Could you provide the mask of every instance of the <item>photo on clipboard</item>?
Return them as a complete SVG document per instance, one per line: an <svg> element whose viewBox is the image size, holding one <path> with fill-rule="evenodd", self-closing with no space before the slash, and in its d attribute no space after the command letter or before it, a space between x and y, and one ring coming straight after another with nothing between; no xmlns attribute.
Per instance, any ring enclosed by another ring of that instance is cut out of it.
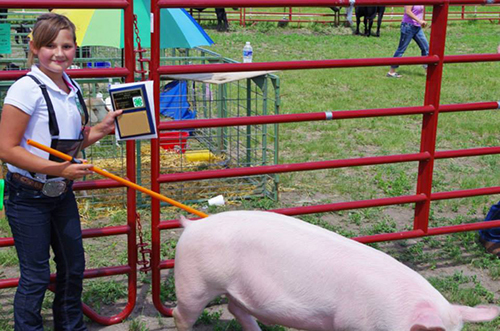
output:
<svg viewBox="0 0 500 331"><path fill-rule="evenodd" d="M133 140L157 138L157 131L154 113L153 84L152 80L143 82L120 84L110 86L109 91L113 110L123 109L123 113L115 119L115 124L116 140Z"/></svg>

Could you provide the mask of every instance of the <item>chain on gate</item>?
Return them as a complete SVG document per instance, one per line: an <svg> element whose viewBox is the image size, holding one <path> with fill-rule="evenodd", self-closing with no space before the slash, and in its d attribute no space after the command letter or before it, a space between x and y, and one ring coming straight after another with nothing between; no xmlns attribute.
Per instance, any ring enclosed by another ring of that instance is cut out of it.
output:
<svg viewBox="0 0 500 331"><path fill-rule="evenodd" d="M138 54L138 63L139 61L140 70L135 70L135 62L134 65L134 69L136 73L140 73L141 75L141 81L145 81L146 79L146 73L148 73L148 71L144 69L144 62L150 62L150 59L144 58L143 57L143 53L147 51L141 47L141 40L139 35L139 31L137 23L137 15L134 15L134 20L133 22L134 26L134 30L136 37L137 49L134 49L134 52Z"/></svg>
<svg viewBox="0 0 500 331"><path fill-rule="evenodd" d="M139 243L137 245L138 256L137 263L140 267L139 270L144 273L150 272L151 268L151 262L150 257L151 251L148 247L149 244L145 242L142 229L142 225L140 215L136 212L136 222L137 226ZM138 16L134 15L134 30L136 38L137 48L138 49L134 49L134 53L138 54L138 61L140 66L140 70L135 70L135 61L134 64L134 73L141 73L141 81L146 81L146 76L147 70L144 69L144 63L151 60L143 58L143 53L147 51L141 47L141 39L139 35L139 31L137 23L137 17ZM142 259L138 257L142 255Z"/></svg>
<svg viewBox="0 0 500 331"><path fill-rule="evenodd" d="M141 260L138 256L137 263L137 264L141 266L139 269L142 272L146 273L150 271L151 269L151 263L150 259L151 249L147 248L148 247L148 243L144 242L143 234L142 229L142 224L140 219L140 215L136 212L136 220L138 232L139 242L137 245L138 254L141 254L142 258Z"/></svg>

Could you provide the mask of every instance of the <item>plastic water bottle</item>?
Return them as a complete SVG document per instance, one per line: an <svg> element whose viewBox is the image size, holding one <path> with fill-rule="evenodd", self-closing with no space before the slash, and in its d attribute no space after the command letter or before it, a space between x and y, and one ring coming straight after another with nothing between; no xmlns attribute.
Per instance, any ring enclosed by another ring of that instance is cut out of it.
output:
<svg viewBox="0 0 500 331"><path fill-rule="evenodd" d="M253 49L250 43L251 42L246 42L246 43L243 49L243 63L251 63L252 61L253 53Z"/></svg>

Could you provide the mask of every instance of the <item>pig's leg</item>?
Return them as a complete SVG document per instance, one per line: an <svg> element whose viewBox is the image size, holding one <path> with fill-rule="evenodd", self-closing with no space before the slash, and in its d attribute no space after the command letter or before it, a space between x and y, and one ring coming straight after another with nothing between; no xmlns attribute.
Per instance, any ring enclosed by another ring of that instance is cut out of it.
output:
<svg viewBox="0 0 500 331"><path fill-rule="evenodd" d="M211 292L204 287L202 287L199 292L195 290L187 292L181 290L177 292L178 303L176 308L174 309L173 314L176 326L178 331L190 331L208 303L219 294ZM202 290L205 288L206 291Z"/></svg>
<svg viewBox="0 0 500 331"><path fill-rule="evenodd" d="M177 306L173 311L173 315L176 327L178 331L191 331L193 326L203 311L206 305L197 305L193 306L191 305L188 307L179 302Z"/></svg>
<svg viewBox="0 0 500 331"><path fill-rule="evenodd" d="M229 301L228 308L231 314L233 314L237 320L242 326L244 331L261 331L261 329L258 325L254 317L252 316L238 304L235 300L228 296Z"/></svg>

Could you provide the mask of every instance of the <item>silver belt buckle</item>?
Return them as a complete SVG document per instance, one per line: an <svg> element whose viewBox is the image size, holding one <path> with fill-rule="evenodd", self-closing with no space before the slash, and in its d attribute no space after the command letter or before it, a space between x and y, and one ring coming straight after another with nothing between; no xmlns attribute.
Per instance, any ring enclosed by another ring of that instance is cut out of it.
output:
<svg viewBox="0 0 500 331"><path fill-rule="evenodd" d="M57 197L64 193L65 190L67 185L65 181L59 181L46 181L42 189L42 193L47 196L50 197Z"/></svg>

